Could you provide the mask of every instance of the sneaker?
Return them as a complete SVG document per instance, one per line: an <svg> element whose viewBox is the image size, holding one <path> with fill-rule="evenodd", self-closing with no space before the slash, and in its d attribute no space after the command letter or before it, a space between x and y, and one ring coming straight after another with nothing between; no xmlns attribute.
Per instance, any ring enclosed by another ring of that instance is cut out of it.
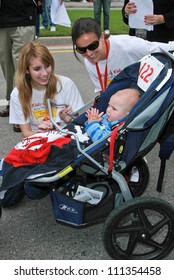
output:
<svg viewBox="0 0 174 280"><path fill-rule="evenodd" d="M9 115L9 111L10 109L8 104L6 107L6 108L0 111L0 117L8 117Z"/></svg>
<svg viewBox="0 0 174 280"><path fill-rule="evenodd" d="M3 161L4 163L4 159L5 158L1 159L0 164L0 176L3 176L4 172L4 166Z"/></svg>
<svg viewBox="0 0 174 280"><path fill-rule="evenodd" d="M56 31L56 27L55 26L51 26L51 27L50 31L53 32L55 32Z"/></svg>
<svg viewBox="0 0 174 280"><path fill-rule="evenodd" d="M13 127L13 131L16 132L21 132L20 126L18 124L14 124Z"/></svg>
<svg viewBox="0 0 174 280"><path fill-rule="evenodd" d="M109 30L105 30L104 33L105 40L106 39L108 39L110 35L110 31Z"/></svg>
<svg viewBox="0 0 174 280"><path fill-rule="evenodd" d="M44 29L47 29L47 27L41 26L38 28L42 30Z"/></svg>

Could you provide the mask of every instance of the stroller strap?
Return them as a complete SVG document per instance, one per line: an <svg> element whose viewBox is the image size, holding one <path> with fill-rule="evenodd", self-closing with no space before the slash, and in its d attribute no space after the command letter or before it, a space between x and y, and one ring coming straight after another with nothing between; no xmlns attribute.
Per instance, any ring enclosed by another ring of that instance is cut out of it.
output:
<svg viewBox="0 0 174 280"><path fill-rule="evenodd" d="M115 141L117 137L119 127L123 125L124 123L125 122L120 122L114 129L111 134L110 140L110 144L109 157L110 155L109 160L109 164L110 162L108 169L108 171L112 171L113 167L114 156L115 148Z"/></svg>

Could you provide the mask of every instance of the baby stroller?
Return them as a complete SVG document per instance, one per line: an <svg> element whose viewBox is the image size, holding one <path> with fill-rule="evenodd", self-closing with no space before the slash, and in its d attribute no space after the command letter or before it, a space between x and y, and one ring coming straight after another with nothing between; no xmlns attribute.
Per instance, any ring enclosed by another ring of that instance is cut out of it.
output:
<svg viewBox="0 0 174 280"><path fill-rule="evenodd" d="M57 222L78 228L104 222L103 233L103 241L105 249L113 259L136 259L141 260L162 259L174 248L174 209L170 204L163 200L151 197L139 197L145 190L148 183L149 175L148 166L143 156L149 153L158 141L162 143L161 153L165 161L165 144L174 131L168 132L167 128L173 116L174 95L173 88L174 80L172 59L164 53L157 53L146 57L140 61L124 69L111 83L107 90L102 95L99 102L95 106L101 110L105 111L111 95L119 90L130 87L138 87L142 95L140 99L131 111L127 118L113 128L111 133L96 142L89 145L81 144L73 131L67 132L75 138L78 151L76 159L60 171L55 170L29 176L26 181L36 184L50 184L51 188L50 194L54 216ZM153 79L147 89L142 89L137 82L140 75L145 81L154 66L154 62L159 64L157 76ZM60 129L53 119L51 107L57 105L49 99L48 104L51 121L56 128ZM137 182L131 182L131 174L133 167L138 171L139 177ZM85 118L85 114L83 114L73 121L73 125L83 125ZM103 160L103 154L109 154L109 161ZM173 145L166 145L171 147L168 155L172 152Z"/></svg>

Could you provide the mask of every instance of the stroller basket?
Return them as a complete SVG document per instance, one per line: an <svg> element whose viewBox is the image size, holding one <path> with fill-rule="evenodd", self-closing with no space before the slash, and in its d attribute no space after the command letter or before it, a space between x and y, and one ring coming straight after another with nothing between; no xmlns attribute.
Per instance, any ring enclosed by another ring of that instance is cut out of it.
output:
<svg viewBox="0 0 174 280"><path fill-rule="evenodd" d="M97 205L93 205L89 203L76 200L71 197L70 197L65 194L60 193L59 191L54 190L50 192L51 197L52 207L55 220L60 222L66 224L77 227L82 227L92 225L94 224L103 222L111 211L114 209L115 200L115 196L113 193L109 195L106 199L104 199L99 203ZM102 184L98 184L98 186L102 187ZM105 184L104 187L106 187Z"/></svg>

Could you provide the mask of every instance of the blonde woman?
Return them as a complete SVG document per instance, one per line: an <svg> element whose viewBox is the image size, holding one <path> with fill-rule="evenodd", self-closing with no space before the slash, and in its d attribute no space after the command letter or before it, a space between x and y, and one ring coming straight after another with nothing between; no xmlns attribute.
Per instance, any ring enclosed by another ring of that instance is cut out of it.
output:
<svg viewBox="0 0 174 280"><path fill-rule="evenodd" d="M62 105L62 106L55 108L53 115L57 123L62 127L71 121L70 113L82 107L84 103L76 86L70 78L59 75L55 75L54 70L55 67L53 58L47 47L38 42L26 43L21 50L19 57L17 70L15 79L16 85L11 94L10 105L10 115L9 122L12 124L18 123L24 137L30 136L38 132L48 131L52 129L52 125L49 118L47 107L47 99L49 98Z"/></svg>

